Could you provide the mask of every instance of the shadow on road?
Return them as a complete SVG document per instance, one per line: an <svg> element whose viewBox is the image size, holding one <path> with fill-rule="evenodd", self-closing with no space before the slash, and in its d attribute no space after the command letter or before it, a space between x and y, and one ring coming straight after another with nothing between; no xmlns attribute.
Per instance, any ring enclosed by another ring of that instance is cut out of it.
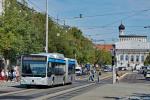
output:
<svg viewBox="0 0 150 100"><path fill-rule="evenodd" d="M133 96L132 94L130 98L135 97L140 98L136 100L150 100L150 94L140 93L133 93ZM130 100L132 100L131 98Z"/></svg>
<svg viewBox="0 0 150 100"><path fill-rule="evenodd" d="M111 96L107 96L102 98L107 99L113 100L111 99L118 100L123 100L125 98L123 97L117 97L113 96L115 97Z"/></svg>
<svg viewBox="0 0 150 100"><path fill-rule="evenodd" d="M62 85L64 84L60 84L58 85L49 86L39 85L18 85L12 86L10 87L20 88L24 88L27 89L25 88L32 89L45 89L57 87L62 86L60 87L69 85L71 84Z"/></svg>
<svg viewBox="0 0 150 100"><path fill-rule="evenodd" d="M105 99L110 100L108 99L113 100L111 99L116 100L150 100L150 94L140 93L132 93L134 94L126 97L112 96L107 96L103 97Z"/></svg>
<svg viewBox="0 0 150 100"><path fill-rule="evenodd" d="M28 100L32 98L29 96L8 96L2 97L4 96L0 97L1 100L14 100L12 99L17 100L18 99L19 100L23 100L25 97L25 100Z"/></svg>

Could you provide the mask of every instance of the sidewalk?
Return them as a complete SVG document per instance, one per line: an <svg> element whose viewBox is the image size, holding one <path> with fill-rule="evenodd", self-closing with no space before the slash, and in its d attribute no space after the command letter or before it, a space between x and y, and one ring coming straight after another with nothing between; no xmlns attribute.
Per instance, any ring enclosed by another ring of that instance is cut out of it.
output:
<svg viewBox="0 0 150 100"><path fill-rule="evenodd" d="M150 84L144 84L140 83L134 84L122 83L118 83L120 84L107 84L99 87L88 92L72 98L71 100L150 100Z"/></svg>
<svg viewBox="0 0 150 100"><path fill-rule="evenodd" d="M10 81L0 81L0 87L8 87L20 85L20 82Z"/></svg>

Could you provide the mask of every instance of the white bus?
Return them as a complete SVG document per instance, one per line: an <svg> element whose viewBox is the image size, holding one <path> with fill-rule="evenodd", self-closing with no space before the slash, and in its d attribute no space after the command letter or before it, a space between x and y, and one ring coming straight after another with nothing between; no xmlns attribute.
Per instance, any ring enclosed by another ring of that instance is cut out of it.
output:
<svg viewBox="0 0 150 100"><path fill-rule="evenodd" d="M74 59L65 58L63 54L53 53L39 53L41 54L36 54L26 55L22 56L21 61L21 70L22 68L21 77L21 84L24 85L28 85L26 86L33 85L44 85L48 86L60 84L72 83L72 82L75 78L75 69L77 61Z"/></svg>

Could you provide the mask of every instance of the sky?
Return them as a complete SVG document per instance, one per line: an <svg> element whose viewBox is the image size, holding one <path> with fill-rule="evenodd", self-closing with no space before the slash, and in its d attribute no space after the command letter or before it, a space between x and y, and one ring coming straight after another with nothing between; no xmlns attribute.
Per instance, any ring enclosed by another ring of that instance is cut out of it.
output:
<svg viewBox="0 0 150 100"><path fill-rule="evenodd" d="M62 20L65 20L65 24L74 27L72 26L78 27L82 31L84 36L89 38L90 39L95 43L104 43L104 41L108 44L113 43L118 41L118 37L119 33L118 26L122 23L125 27L125 34L128 35L132 34L137 35L144 35L148 36L148 39L150 39L150 28L144 28L144 26L150 26L150 0L48 0L48 14L56 19L60 19L58 23L63 25L64 21ZM30 6L37 10L37 11L44 12L46 11L46 0L27 0L29 5ZM82 14L82 18L78 18L80 14Z"/></svg>

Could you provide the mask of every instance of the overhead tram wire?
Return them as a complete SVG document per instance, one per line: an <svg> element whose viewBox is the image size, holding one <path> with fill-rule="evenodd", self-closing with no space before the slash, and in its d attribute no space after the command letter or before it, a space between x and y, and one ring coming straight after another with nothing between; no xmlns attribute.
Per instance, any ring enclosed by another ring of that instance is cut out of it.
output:
<svg viewBox="0 0 150 100"><path fill-rule="evenodd" d="M103 14L95 15L85 16L81 18L83 19L84 18L89 18L101 16L117 15L120 14L134 13L135 14L131 15L127 16L128 17L123 18L123 20L133 16L137 14L138 13L149 11L150 9L150 8L148 9L140 10L125 12L121 12L111 13ZM111 23L107 24L103 26L93 26L95 27L91 26L89 26L91 27L84 30L87 30L96 29L110 27L112 26L107 26L113 24L121 20L116 20L118 21L115 21ZM38 9L43 12L46 12L44 10L39 7L34 3L30 0L28 0L30 4L37 8ZM76 17L72 18L59 18L59 20L66 19L79 19L80 18L81 19L80 17ZM54 17L49 15L53 20L58 20ZM139 26L128 26L131 27L141 27ZM138 12L136 13L133 12Z"/></svg>
<svg viewBox="0 0 150 100"><path fill-rule="evenodd" d="M77 19L90 18L94 17L103 16L115 15L124 14L133 13L138 12L136 13L141 12L149 11L150 9L149 7L149 9L139 10L126 12L121 12L109 13L96 15L84 16L81 17L83 18L79 17L74 17L70 18L72 17L68 18L59 18L59 20L72 19ZM44 10L39 7L34 3L30 0L28 0L29 2L30 4L31 2L31 6L32 5L38 9L43 12L46 12ZM48 15L55 20L57 20L55 17ZM103 27L102 25L101 27Z"/></svg>
<svg viewBox="0 0 150 100"><path fill-rule="evenodd" d="M95 17L108 16L115 15L126 14L139 12L148 11L150 10L150 8L146 9L140 10L130 11L126 12L128 11L124 12L120 12L110 13L102 14L92 15L86 16L82 16L82 18L81 17L77 17L63 18L59 18L61 19L70 20L77 19L91 18Z"/></svg>
<svg viewBox="0 0 150 100"><path fill-rule="evenodd" d="M78 26L78 28L85 30L98 30L96 29L100 30L98 29L104 29L111 30L115 28L116 30L116 27L119 27L117 26L105 26L107 27L101 26ZM145 26L127 26L125 27L131 28L143 28ZM134 30L135 30L136 29L134 29Z"/></svg>
<svg viewBox="0 0 150 100"><path fill-rule="evenodd" d="M30 4L38 9L43 12L46 12L44 10L39 7L34 3L30 0L27 0Z"/></svg>
<svg viewBox="0 0 150 100"><path fill-rule="evenodd" d="M30 0L27 0L31 5L35 7L40 11L44 13L46 12L46 11L37 6L37 5ZM56 20L56 18L52 16L51 17L48 13L48 16L52 18L54 20Z"/></svg>
<svg viewBox="0 0 150 100"><path fill-rule="evenodd" d="M145 9L147 10L143 10L139 12L137 12L131 15L125 17L121 19L115 21L111 23L109 23L103 26L99 27L94 27L85 29L85 30L89 30L94 29L104 28L108 27L108 26L113 24L121 20L125 20L130 18L140 13L144 13L145 12L150 11L150 9Z"/></svg>

